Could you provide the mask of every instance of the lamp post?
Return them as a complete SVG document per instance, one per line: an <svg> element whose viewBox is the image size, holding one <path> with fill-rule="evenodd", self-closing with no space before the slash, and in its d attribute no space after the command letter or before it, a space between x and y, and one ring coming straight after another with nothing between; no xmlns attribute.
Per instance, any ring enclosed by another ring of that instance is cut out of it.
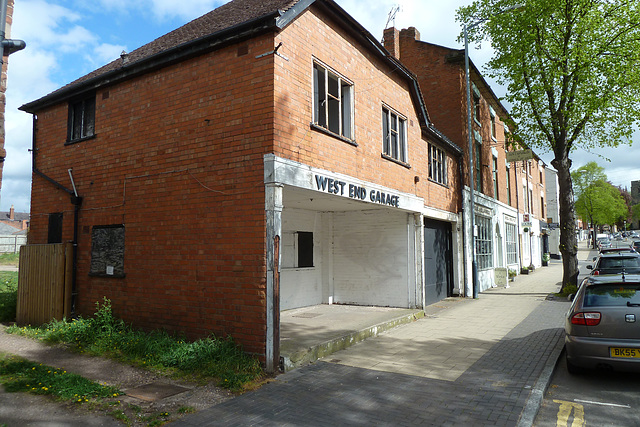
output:
<svg viewBox="0 0 640 427"><path fill-rule="evenodd" d="M468 25L464 24L463 28L465 49L465 67L466 87L467 109L468 156L469 164L470 211L471 248L472 264L472 282L473 298L477 299L478 295L477 268L475 242L475 221L474 178L473 142L472 133L471 96L469 69L468 34L469 30L497 15L510 11L525 7L521 4L517 4L496 12L488 17L479 20Z"/></svg>

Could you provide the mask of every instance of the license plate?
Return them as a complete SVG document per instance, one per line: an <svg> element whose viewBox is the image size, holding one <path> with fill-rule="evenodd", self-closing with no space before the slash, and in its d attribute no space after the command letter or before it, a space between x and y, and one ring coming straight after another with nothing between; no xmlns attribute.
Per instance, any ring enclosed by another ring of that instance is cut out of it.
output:
<svg viewBox="0 0 640 427"><path fill-rule="evenodd" d="M640 349L630 348L613 348L613 346L610 350L610 356L614 358L640 358Z"/></svg>

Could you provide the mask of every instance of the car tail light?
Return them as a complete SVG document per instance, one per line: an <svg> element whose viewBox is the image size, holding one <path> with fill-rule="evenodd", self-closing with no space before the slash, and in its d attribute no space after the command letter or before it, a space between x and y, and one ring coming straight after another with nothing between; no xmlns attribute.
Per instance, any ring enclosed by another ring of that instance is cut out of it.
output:
<svg viewBox="0 0 640 427"><path fill-rule="evenodd" d="M597 312L585 312L581 313L577 313L571 317L571 323L576 325L595 326L599 324L601 319L601 313Z"/></svg>
<svg viewBox="0 0 640 427"><path fill-rule="evenodd" d="M594 270L593 273L594 276L598 276L599 275L599 271L598 270Z"/></svg>

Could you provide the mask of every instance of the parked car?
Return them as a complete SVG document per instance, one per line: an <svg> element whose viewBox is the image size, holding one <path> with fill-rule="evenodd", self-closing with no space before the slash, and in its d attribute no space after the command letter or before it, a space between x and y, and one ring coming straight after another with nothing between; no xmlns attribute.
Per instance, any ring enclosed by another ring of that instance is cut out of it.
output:
<svg viewBox="0 0 640 427"><path fill-rule="evenodd" d="M635 251L640 253L640 240L635 240L634 242L633 240L631 247L632 247L636 250Z"/></svg>
<svg viewBox="0 0 640 427"><path fill-rule="evenodd" d="M594 264L585 266L587 269L592 270L590 275L596 275L624 274L640 274L640 254L633 252L623 253L614 252L610 253L602 253L594 259Z"/></svg>
<svg viewBox="0 0 640 427"><path fill-rule="evenodd" d="M626 246L622 247L618 247L616 248L609 247L611 248L604 248L600 250L600 254L619 253L638 253L635 249L630 246Z"/></svg>
<svg viewBox="0 0 640 427"><path fill-rule="evenodd" d="M565 321L565 351L567 366L570 373L575 374L587 369L601 368L610 369L640 371L640 275L610 275L606 276L591 276L584 280L573 300Z"/></svg>
<svg viewBox="0 0 640 427"><path fill-rule="evenodd" d="M612 246L612 245L611 241L607 238L599 238L597 241L598 249L600 250L603 248L607 248Z"/></svg>

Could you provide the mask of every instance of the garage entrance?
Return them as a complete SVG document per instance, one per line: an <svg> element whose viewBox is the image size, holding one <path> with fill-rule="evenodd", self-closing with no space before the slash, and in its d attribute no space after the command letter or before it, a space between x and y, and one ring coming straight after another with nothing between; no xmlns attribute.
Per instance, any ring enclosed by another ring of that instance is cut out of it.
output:
<svg viewBox="0 0 640 427"><path fill-rule="evenodd" d="M425 248L424 252L425 270L425 305L432 304L445 298L452 295L453 287L453 264L451 224L450 223L424 218L424 244Z"/></svg>

